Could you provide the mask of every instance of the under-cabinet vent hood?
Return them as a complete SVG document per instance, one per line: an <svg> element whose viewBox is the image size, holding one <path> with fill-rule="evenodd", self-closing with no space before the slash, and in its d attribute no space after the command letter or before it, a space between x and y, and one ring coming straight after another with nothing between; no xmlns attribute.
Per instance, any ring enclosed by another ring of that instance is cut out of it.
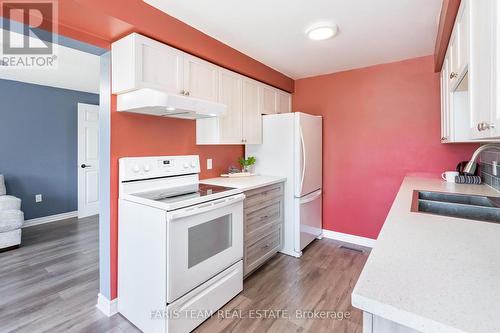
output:
<svg viewBox="0 0 500 333"><path fill-rule="evenodd" d="M185 119L196 119L223 116L226 112L227 106L223 104L190 97L166 93L152 89L145 88L117 95L117 111L138 113L158 116L182 118Z"/></svg>

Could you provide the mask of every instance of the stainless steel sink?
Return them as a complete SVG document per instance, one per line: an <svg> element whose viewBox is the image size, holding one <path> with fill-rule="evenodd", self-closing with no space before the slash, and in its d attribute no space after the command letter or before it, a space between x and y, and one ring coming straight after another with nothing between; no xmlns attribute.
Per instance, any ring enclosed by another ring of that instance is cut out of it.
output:
<svg viewBox="0 0 500 333"><path fill-rule="evenodd" d="M415 212L428 213L438 215L461 218L489 222L500 223L500 197L493 197L455 194L438 192L424 191L415 190L413 194L412 211Z"/></svg>

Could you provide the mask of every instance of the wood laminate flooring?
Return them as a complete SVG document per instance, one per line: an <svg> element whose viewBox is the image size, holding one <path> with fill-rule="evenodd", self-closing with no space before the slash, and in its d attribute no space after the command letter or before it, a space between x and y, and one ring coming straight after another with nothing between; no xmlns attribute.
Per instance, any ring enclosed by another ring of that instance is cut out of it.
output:
<svg viewBox="0 0 500 333"><path fill-rule="evenodd" d="M22 246L18 249L0 254L0 332L139 332L134 326L119 314L109 318L102 314L95 306L99 287L98 266L98 225L97 216L80 220L74 219L24 228ZM300 259L278 254L245 281L243 292L232 300L218 313L197 328L197 332L362 332L362 312L351 307L350 294L368 256L367 252L361 253L339 248L340 242L324 239L311 243ZM349 312L349 319L340 320L330 319L307 319L297 316L296 311L313 315L315 310L331 316L339 312Z"/></svg>

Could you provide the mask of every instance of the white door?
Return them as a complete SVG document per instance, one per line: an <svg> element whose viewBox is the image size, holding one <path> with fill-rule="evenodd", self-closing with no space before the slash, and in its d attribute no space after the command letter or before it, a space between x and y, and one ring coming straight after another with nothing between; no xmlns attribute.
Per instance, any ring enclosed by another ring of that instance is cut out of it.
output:
<svg viewBox="0 0 500 333"><path fill-rule="evenodd" d="M495 97L493 87L494 75L492 69L494 66L494 50L496 46L494 40L494 6L495 0L487 0L483 1L470 1L471 15L470 19L471 35L471 42L470 46L471 54L469 74L469 81L471 116L472 137L477 139L490 137L491 129L491 119L492 111L494 107L493 103Z"/></svg>
<svg viewBox="0 0 500 333"><path fill-rule="evenodd" d="M242 123L242 139L245 144L262 144L262 136L261 93L260 84L254 80L245 79L243 82L243 94Z"/></svg>
<svg viewBox="0 0 500 333"><path fill-rule="evenodd" d="M229 71L221 70L219 72L219 101L227 106L227 111L225 115L218 117L220 141L222 143L236 143L242 141L242 77Z"/></svg>
<svg viewBox="0 0 500 333"><path fill-rule="evenodd" d="M276 114L277 112L278 97L277 92L274 88L267 86L263 86L262 91L262 113L265 114Z"/></svg>
<svg viewBox="0 0 500 333"><path fill-rule="evenodd" d="M176 94L181 94L183 87L183 53L180 51L144 37L140 36L141 41L137 51L140 59L138 72L140 73L141 87L151 87L163 91ZM121 70L128 70L126 69L118 69Z"/></svg>
<svg viewBox="0 0 500 333"><path fill-rule="evenodd" d="M295 115L295 130L296 134L295 151L295 165L299 167L295 167L295 197L301 197L322 188L322 117L296 112Z"/></svg>
<svg viewBox="0 0 500 333"><path fill-rule="evenodd" d="M278 113L290 113L291 111L291 95L285 92L281 92L281 90L278 94L279 98L278 97L279 103Z"/></svg>
<svg viewBox="0 0 500 333"><path fill-rule="evenodd" d="M81 218L98 214L99 198L98 186L99 174L99 106L79 103L78 106L78 217Z"/></svg>
<svg viewBox="0 0 500 333"><path fill-rule="evenodd" d="M184 55L184 84L185 94L189 96L205 100L217 102L218 100L218 79L219 67L198 58L187 55Z"/></svg>

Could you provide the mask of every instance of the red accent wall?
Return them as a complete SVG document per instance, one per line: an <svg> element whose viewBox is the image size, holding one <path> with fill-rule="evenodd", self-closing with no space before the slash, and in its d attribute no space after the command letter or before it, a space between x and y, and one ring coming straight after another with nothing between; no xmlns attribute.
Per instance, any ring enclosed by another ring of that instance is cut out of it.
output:
<svg viewBox="0 0 500 333"><path fill-rule="evenodd" d="M453 170L459 161L468 160L477 144L440 144L440 91L439 74L434 72L434 56L429 56L409 60L315 77L297 80L293 97L293 110L324 116L324 142L323 146L324 168L324 196L323 227L329 230L372 238L377 237L403 179L408 174L422 174L436 176L445 170Z"/></svg>

